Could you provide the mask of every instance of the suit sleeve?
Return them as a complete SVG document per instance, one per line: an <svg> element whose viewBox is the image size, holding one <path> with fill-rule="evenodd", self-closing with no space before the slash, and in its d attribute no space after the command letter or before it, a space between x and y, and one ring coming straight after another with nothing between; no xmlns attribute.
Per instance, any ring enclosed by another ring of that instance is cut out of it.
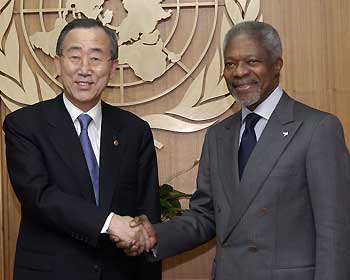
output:
<svg viewBox="0 0 350 280"><path fill-rule="evenodd" d="M8 171L13 188L21 204L22 212L22 216L36 221L43 224L48 229L66 234L78 240L89 244L92 246L97 246L98 242L99 233L104 223L108 213L101 209L77 196L70 195L62 191L55 183L50 180L43 153L35 139L34 134L28 127L28 123L26 120L27 125L23 125L16 114L10 114L4 121L3 128L5 132L6 152Z"/></svg>
<svg viewBox="0 0 350 280"><path fill-rule="evenodd" d="M314 133L308 150L306 162L309 189L314 215L316 234L316 263L315 280L324 280L329 279L346 280L350 279L350 181L350 164L349 153L346 147L342 128L338 119L334 116L328 115L319 124Z"/></svg>
<svg viewBox="0 0 350 280"><path fill-rule="evenodd" d="M159 192L158 171L157 160L152 133L147 123L147 126L144 130L141 144L139 150L138 174L137 183L138 187L137 200L137 215L145 214L153 224L160 222L160 203ZM137 279L155 279L153 280L161 279L161 262L149 263L146 259L146 255L141 255L138 259Z"/></svg>
<svg viewBox="0 0 350 280"><path fill-rule="evenodd" d="M197 189L190 199L190 209L185 211L182 216L176 217L169 221L164 223L155 225L155 228L158 235L157 258L162 259L191 249L212 239L215 235L215 217L213 203L212 187L210 177L210 168L209 137L207 132L202 150L197 179Z"/></svg>

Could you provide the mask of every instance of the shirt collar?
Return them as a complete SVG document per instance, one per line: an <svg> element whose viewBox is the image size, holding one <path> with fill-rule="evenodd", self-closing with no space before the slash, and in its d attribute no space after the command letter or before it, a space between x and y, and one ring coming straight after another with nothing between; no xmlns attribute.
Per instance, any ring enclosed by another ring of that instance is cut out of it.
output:
<svg viewBox="0 0 350 280"><path fill-rule="evenodd" d="M66 108L73 122L75 122L77 119L79 115L84 113L89 115L92 119L92 120L96 125L98 127L100 126L102 117L101 101L100 101L92 108L88 111L84 112L69 101L67 97L63 93L63 101Z"/></svg>
<svg viewBox="0 0 350 280"><path fill-rule="evenodd" d="M262 103L258 105L254 111L254 113L258 114L258 115L267 120L269 119L277 105L283 93L282 89L278 86ZM246 107L242 107L242 123L247 115L252 112Z"/></svg>

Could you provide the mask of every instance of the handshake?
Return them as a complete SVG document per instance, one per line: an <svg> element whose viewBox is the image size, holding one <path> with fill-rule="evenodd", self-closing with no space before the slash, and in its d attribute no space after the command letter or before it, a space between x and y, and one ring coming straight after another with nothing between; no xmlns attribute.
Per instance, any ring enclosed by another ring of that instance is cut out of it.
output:
<svg viewBox="0 0 350 280"><path fill-rule="evenodd" d="M127 216L120 216L113 214L108 230L109 237L115 243L118 248L123 249L125 253L129 256L135 256L139 255L144 252L149 252L157 243L157 238L156 233L152 225L148 219L146 215L137 216L134 218Z"/></svg>

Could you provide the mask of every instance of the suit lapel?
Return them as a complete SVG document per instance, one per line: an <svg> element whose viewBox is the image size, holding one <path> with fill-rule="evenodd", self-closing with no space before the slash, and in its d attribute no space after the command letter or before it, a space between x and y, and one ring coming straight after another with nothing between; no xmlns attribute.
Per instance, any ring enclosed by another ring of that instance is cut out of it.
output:
<svg viewBox="0 0 350 280"><path fill-rule="evenodd" d="M78 183L77 186L80 190L82 197L89 201L94 202L94 198L93 189L89 173L77 133L70 116L64 105L62 95L62 94L53 100L51 106L45 108L42 110L47 110L42 114L48 116L47 134L52 144L52 147L56 150L58 154L71 172L72 177L76 179Z"/></svg>
<svg viewBox="0 0 350 280"><path fill-rule="evenodd" d="M117 185L117 180L119 176L119 171L122 160L122 155L123 147L127 142L122 137L121 117L117 110L102 102L102 122L101 133L100 156L100 202L99 206L106 209L110 209L110 205Z"/></svg>
<svg viewBox="0 0 350 280"><path fill-rule="evenodd" d="M231 121L225 126L223 130L218 137L217 145L218 155L218 164L220 176L224 189L225 194L229 201L231 205L234 203L234 196L235 188L239 185L238 160L238 155L239 135L241 123L241 113L236 113L238 114L233 115Z"/></svg>
<svg viewBox="0 0 350 280"><path fill-rule="evenodd" d="M294 136L301 124L301 122L294 121L293 112L294 101L285 94L284 93L276 108L270 118L261 136L248 161L240 183L234 194L235 199L235 203L232 204L230 219L224 238L225 240L235 227L254 199L272 170L277 163L280 156Z"/></svg>

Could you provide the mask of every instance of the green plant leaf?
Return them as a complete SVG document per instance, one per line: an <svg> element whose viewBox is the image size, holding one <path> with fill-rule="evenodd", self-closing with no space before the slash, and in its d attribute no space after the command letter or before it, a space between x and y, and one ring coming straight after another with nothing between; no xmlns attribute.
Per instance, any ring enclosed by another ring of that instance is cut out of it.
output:
<svg viewBox="0 0 350 280"><path fill-rule="evenodd" d="M175 190L171 185L167 184L162 184L159 188L160 195L161 217L162 221L165 221L170 219L174 217L174 216L181 215L184 210L181 207L181 205L179 201L180 198L189 198L192 196L189 194L187 194L183 192Z"/></svg>
<svg viewBox="0 0 350 280"><path fill-rule="evenodd" d="M181 205L179 201L177 200L171 200L170 203L172 206L172 208L180 208L181 210Z"/></svg>
<svg viewBox="0 0 350 280"><path fill-rule="evenodd" d="M189 194L182 192L174 190L175 191L170 192L169 195L170 196L173 198L190 198L191 196L191 194Z"/></svg>
<svg viewBox="0 0 350 280"><path fill-rule="evenodd" d="M161 207L167 208L171 208L172 206L172 205L168 200L164 199L160 199L160 203Z"/></svg>
<svg viewBox="0 0 350 280"><path fill-rule="evenodd" d="M159 187L160 197L165 197L169 195L169 193L173 191L173 187L167 184L164 184Z"/></svg>

